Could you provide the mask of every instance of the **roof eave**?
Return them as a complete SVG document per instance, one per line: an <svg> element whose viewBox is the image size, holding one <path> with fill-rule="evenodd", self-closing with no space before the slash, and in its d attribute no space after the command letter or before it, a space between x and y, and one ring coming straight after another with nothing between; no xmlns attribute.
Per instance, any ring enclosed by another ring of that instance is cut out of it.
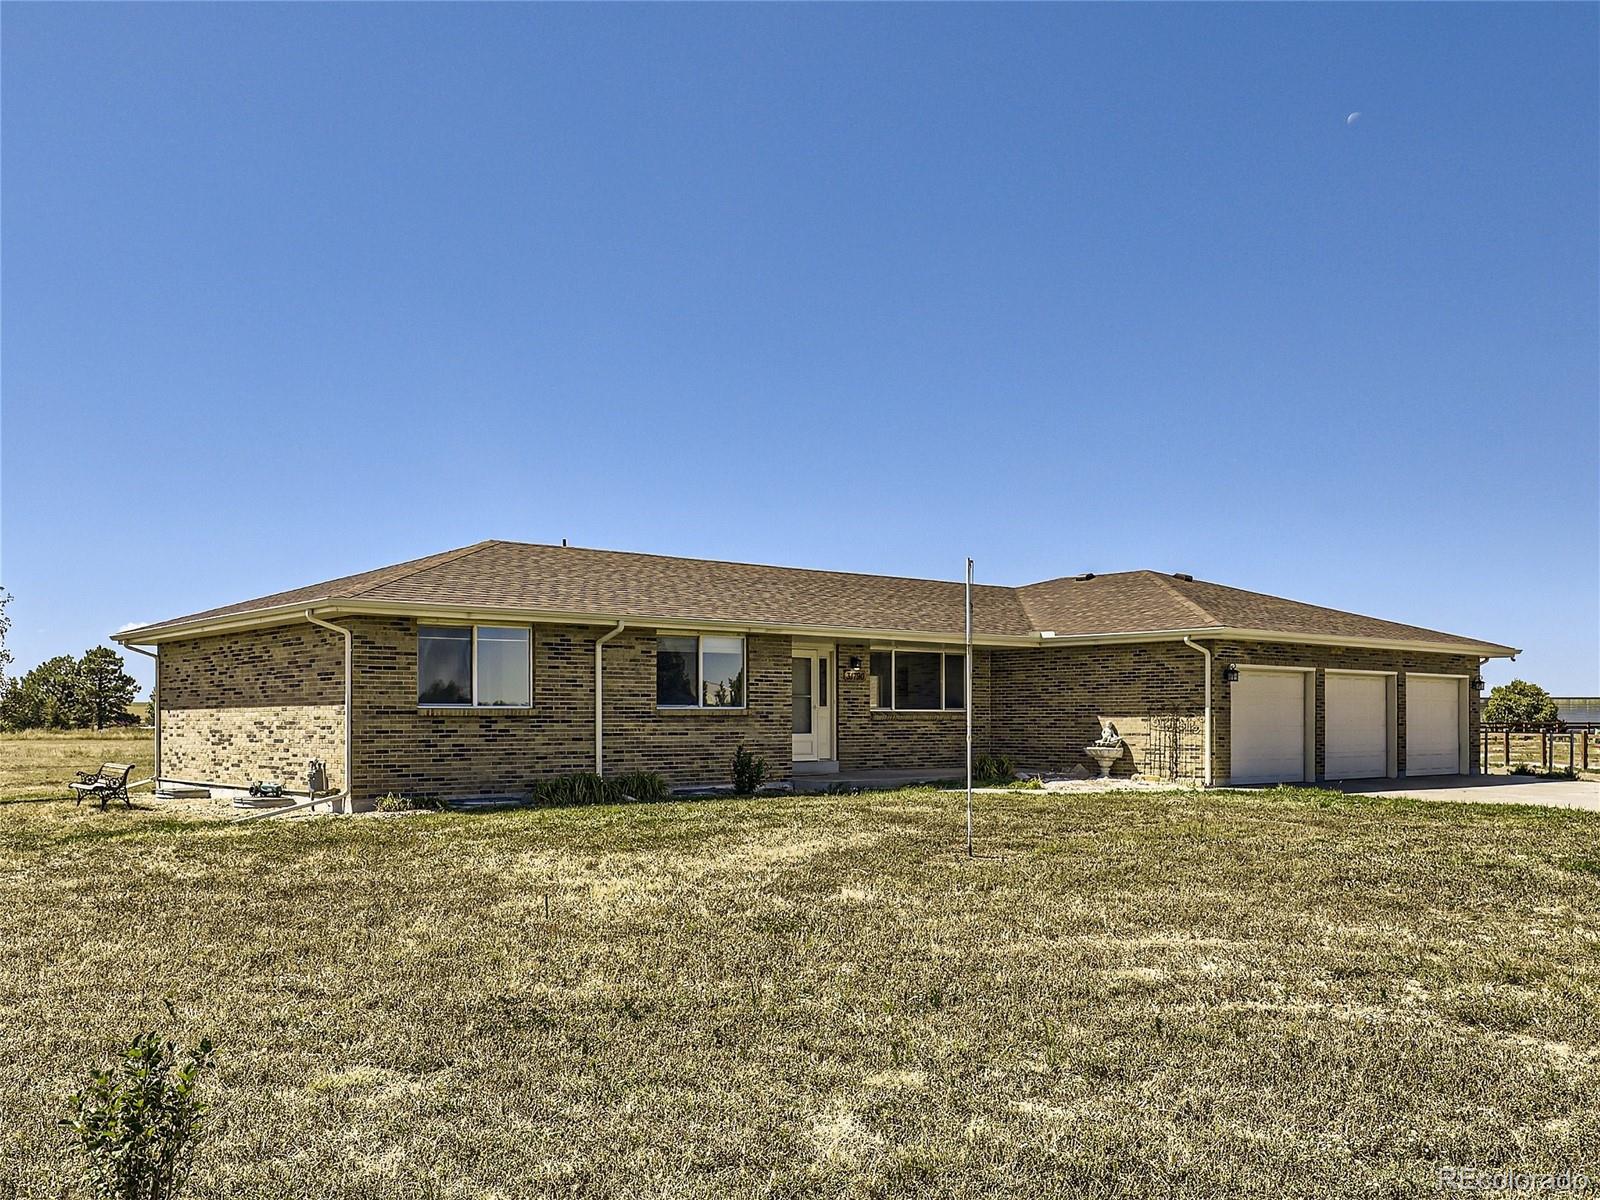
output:
<svg viewBox="0 0 1600 1200"><path fill-rule="evenodd" d="M113 634L112 639L124 645L150 645L282 624L302 619L308 611L323 617L343 615L397 616L419 619L532 622L569 625L603 625L621 621L639 627L839 638L950 642L962 640L962 630L929 630L747 621L620 612L604 613L522 608L334 599L277 606L208 619L142 627ZM974 634L973 643L988 646L1028 646L1040 643L1037 633L1020 634Z"/></svg>
<svg viewBox="0 0 1600 1200"><path fill-rule="evenodd" d="M923 630L760 622L622 613L583 613L522 608L330 599L277 606L202 620L143 627L112 634L111 639L123 645L149 645L276 625L302 619L308 611L320 616L362 615L459 620L512 620L574 625L610 624L620 620L639 627L756 633L813 637L947 642L961 639L958 631ZM1486 658L1515 657L1520 649L1488 642L1322 635L1214 625L1174 629L1155 629L1062 635L1050 631L1021 634L974 634L974 644L992 647L1021 647L1045 645L1104 645L1156 641L1181 641L1184 637L1380 649L1433 653L1474 654Z"/></svg>

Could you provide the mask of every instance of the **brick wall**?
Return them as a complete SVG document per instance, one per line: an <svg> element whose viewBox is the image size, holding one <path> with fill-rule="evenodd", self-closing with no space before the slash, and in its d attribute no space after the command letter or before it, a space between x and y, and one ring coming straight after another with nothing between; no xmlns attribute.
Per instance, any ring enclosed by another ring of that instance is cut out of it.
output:
<svg viewBox="0 0 1600 1200"><path fill-rule="evenodd" d="M605 627L534 626L533 706L524 710L419 709L416 702L416 623L399 618L350 618L355 640L355 781L358 802L392 791L436 796L521 792L542 776L593 769L593 646ZM163 777L242 786L262 778L301 787L310 757L326 761L332 786L343 787L343 639L306 623L165 644L159 670ZM1060 771L1095 766L1083 751L1109 719L1130 745L1115 772L1198 779L1202 768L1203 659L1182 643L1157 643L980 650L974 655L974 750L1008 754L1019 767ZM675 786L726 784L732 755L741 744L768 760L772 781L788 779L792 768L791 639L753 634L747 640L747 707L742 710L657 710L655 703L655 634L649 630L626 630L606 647L606 767L609 772L658 770ZM876 712L869 707L870 679L845 679L838 666L853 657L870 664L869 644L844 642L833 655L837 754L842 768L959 769L964 756L963 712ZM1229 663L1314 667L1316 770L1323 770L1325 671L1338 668L1398 671L1398 769L1405 771L1405 672L1475 675L1476 657L1272 644L1215 643L1213 664L1215 779L1229 778L1230 696L1223 674ZM1469 692L1469 748L1476 757L1479 696Z"/></svg>
<svg viewBox="0 0 1600 1200"><path fill-rule="evenodd" d="M848 663L853 656L861 659L863 679L845 679L837 670L837 753L841 770L878 769L902 769L959 770L965 762L965 713L959 710L927 712L873 710L870 705L869 643L839 643L835 663ZM980 647L975 650L973 663L974 731L974 755L985 753L989 744L990 695L990 651Z"/></svg>
<svg viewBox="0 0 1600 1200"><path fill-rule="evenodd" d="M1406 771L1406 672L1465 675L1470 678L1478 674L1479 662L1476 656L1418 653L1385 650L1281 644L1218 642L1209 644L1213 651L1215 780L1224 783L1229 777L1231 720L1231 693L1223 675L1229 664L1315 667L1315 758L1317 778L1324 776L1326 670L1397 671L1397 740L1398 770L1402 776ZM1468 750L1476 773L1480 696L1468 688Z"/></svg>
<svg viewBox="0 0 1600 1200"><path fill-rule="evenodd" d="M1022 768L1063 772L1079 766L1098 774L1098 767L1083 749L1099 737L1103 721L1113 722L1130 749L1113 767L1113 774L1198 779L1203 769L1204 660L1199 653L1179 643L1162 642L1091 647L1065 646L993 650L992 747ZM1168 717L1174 713L1181 722L1175 730Z"/></svg>
<svg viewBox="0 0 1600 1200"><path fill-rule="evenodd" d="M527 709L418 709L416 698L416 623L397 619L352 619L346 622L356 633L356 754L354 770L358 802L390 792L439 796L523 793L537 778L594 768L593 656L595 639L609 627L534 626L533 705ZM769 761L769 779L787 780L791 767L790 639L752 635L747 640L747 707L742 710L659 710L656 706L655 632L627 630L605 646L605 770L609 774L635 770L659 771L675 786L727 784L734 752L742 744Z"/></svg>
<svg viewBox="0 0 1600 1200"><path fill-rule="evenodd" d="M161 775L168 779L243 787L260 780L276 780L297 791L305 786L308 760L314 757L326 762L331 787L343 788L343 638L316 627L303 624L164 644L160 649L157 692L161 713Z"/></svg>

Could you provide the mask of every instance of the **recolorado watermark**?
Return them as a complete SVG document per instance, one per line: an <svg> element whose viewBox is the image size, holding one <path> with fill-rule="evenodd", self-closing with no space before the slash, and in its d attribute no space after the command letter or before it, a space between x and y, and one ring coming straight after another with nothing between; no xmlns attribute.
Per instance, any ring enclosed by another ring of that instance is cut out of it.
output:
<svg viewBox="0 0 1600 1200"><path fill-rule="evenodd" d="M1486 1169L1471 1167L1441 1167L1437 1181L1441 1190L1449 1190L1520 1195L1582 1195L1592 1191L1595 1181L1581 1171L1569 1169L1547 1172L1541 1172L1512 1169Z"/></svg>

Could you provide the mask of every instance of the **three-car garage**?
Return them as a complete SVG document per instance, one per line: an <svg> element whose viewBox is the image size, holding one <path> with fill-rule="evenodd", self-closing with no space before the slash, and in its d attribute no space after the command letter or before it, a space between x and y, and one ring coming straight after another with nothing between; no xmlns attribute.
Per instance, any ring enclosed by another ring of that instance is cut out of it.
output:
<svg viewBox="0 0 1600 1200"><path fill-rule="evenodd" d="M1335 781L1466 773L1471 769L1466 676L1412 672L1239 664L1229 669L1229 783L1244 784L1309 781L1318 778ZM1321 755L1317 747L1319 674L1321 691Z"/></svg>

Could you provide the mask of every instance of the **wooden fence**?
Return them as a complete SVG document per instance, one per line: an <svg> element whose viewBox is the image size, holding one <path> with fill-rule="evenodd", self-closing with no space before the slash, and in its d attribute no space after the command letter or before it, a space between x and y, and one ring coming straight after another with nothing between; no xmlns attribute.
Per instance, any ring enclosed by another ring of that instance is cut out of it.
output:
<svg viewBox="0 0 1600 1200"><path fill-rule="evenodd" d="M1485 723L1480 726L1480 760L1485 771L1495 768L1508 769L1514 765L1525 763L1550 771L1565 768L1586 771L1600 768L1600 723L1571 723L1555 722L1550 724Z"/></svg>

